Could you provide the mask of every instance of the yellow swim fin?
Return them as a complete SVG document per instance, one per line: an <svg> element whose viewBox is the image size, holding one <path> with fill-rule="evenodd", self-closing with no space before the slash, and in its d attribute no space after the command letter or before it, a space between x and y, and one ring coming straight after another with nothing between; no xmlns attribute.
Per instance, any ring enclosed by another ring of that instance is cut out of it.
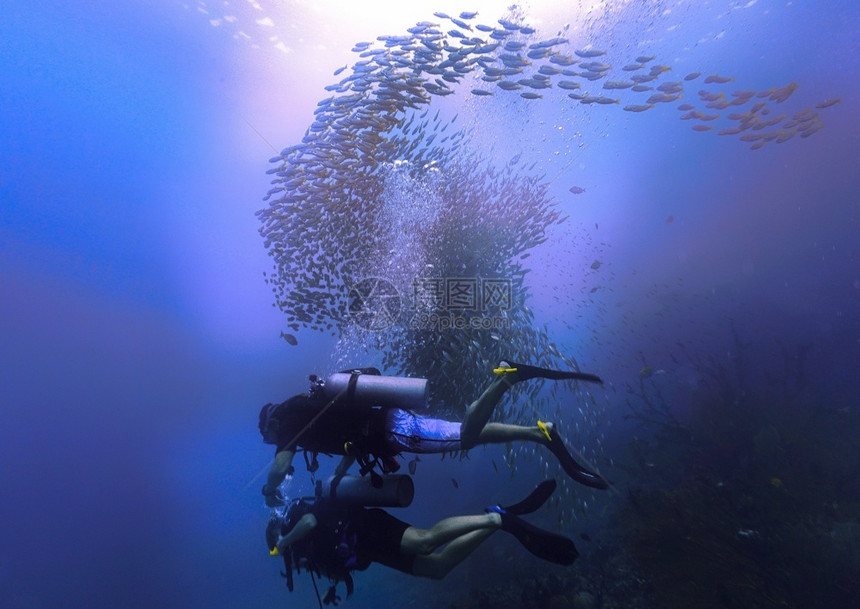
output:
<svg viewBox="0 0 860 609"><path fill-rule="evenodd" d="M545 435L549 442L552 442L553 440L551 436L546 423L542 421L538 420L537 425L541 432Z"/></svg>

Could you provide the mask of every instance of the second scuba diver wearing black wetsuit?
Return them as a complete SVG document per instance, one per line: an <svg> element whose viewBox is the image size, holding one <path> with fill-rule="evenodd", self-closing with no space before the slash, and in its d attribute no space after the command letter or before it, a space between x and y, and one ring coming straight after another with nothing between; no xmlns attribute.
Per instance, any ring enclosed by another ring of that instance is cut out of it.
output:
<svg viewBox="0 0 860 609"><path fill-rule="evenodd" d="M313 514L317 520L317 525L307 539L297 543L294 550L300 554L306 552L309 556L294 556L297 565L303 557L310 561L315 569L330 577L343 578L346 572L355 570L362 571L368 568L373 561L411 575L416 556L401 554L401 540L409 524L398 519L382 509L356 506L337 506L324 501L318 501L312 504L299 504L300 512ZM285 535L289 530L285 524L280 531Z"/></svg>

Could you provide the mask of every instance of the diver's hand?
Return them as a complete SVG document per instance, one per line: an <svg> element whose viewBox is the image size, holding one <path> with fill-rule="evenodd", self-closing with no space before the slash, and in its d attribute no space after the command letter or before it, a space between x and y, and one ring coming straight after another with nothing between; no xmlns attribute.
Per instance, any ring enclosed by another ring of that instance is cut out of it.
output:
<svg viewBox="0 0 860 609"><path fill-rule="evenodd" d="M268 485L263 485L262 492L265 498L265 503L267 507L273 508L285 505L285 500L279 489L269 490Z"/></svg>
<svg viewBox="0 0 860 609"><path fill-rule="evenodd" d="M337 606L339 601L341 601L341 597L336 594L336 589L333 585L329 590L325 597L322 600L323 604L327 605L331 604L332 605Z"/></svg>
<svg viewBox="0 0 860 609"><path fill-rule="evenodd" d="M278 552L281 556L285 556L288 547L291 544L287 543L287 538L284 536L279 536L278 540L276 543L276 547Z"/></svg>

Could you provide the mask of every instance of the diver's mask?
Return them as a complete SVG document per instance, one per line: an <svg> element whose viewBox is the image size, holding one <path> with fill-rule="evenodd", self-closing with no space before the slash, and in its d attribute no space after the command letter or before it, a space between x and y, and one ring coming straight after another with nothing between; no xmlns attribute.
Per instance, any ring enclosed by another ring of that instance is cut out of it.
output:
<svg viewBox="0 0 860 609"><path fill-rule="evenodd" d="M310 398L316 400L320 400L325 398L325 394L324 389L325 385L325 381L314 374L309 376L310 385L308 393Z"/></svg>
<svg viewBox="0 0 860 609"><path fill-rule="evenodd" d="M262 407L260 412L258 428L263 438L264 443L271 444L277 444L280 422L274 414L279 405L271 404L267 404Z"/></svg>

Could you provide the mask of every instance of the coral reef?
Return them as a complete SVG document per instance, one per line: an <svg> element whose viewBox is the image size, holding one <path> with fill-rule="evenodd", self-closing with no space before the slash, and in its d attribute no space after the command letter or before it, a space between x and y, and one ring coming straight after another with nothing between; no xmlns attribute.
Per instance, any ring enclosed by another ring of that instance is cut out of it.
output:
<svg viewBox="0 0 860 609"><path fill-rule="evenodd" d="M749 357L750 346L732 325L732 346L727 357L692 358L703 379L694 397L689 416L682 421L672 414L654 379L643 379L630 402L632 418L652 427L654 433L632 440L627 471L633 474L617 516L628 549L650 581L658 607L749 608L853 607L860 590L860 491L860 447L853 432L860 422L852 408L833 408L824 404L804 369L808 344L793 350L781 345L774 357ZM775 372L760 362L783 364Z"/></svg>
<svg viewBox="0 0 860 609"><path fill-rule="evenodd" d="M629 607L645 608L653 606L649 585L628 554L621 548L610 542L586 554L578 564L577 569L561 574L554 573L516 580L507 580L492 587L471 591L468 598L450 604L448 609L490 609L494 607L504 607L508 609L619 609Z"/></svg>

